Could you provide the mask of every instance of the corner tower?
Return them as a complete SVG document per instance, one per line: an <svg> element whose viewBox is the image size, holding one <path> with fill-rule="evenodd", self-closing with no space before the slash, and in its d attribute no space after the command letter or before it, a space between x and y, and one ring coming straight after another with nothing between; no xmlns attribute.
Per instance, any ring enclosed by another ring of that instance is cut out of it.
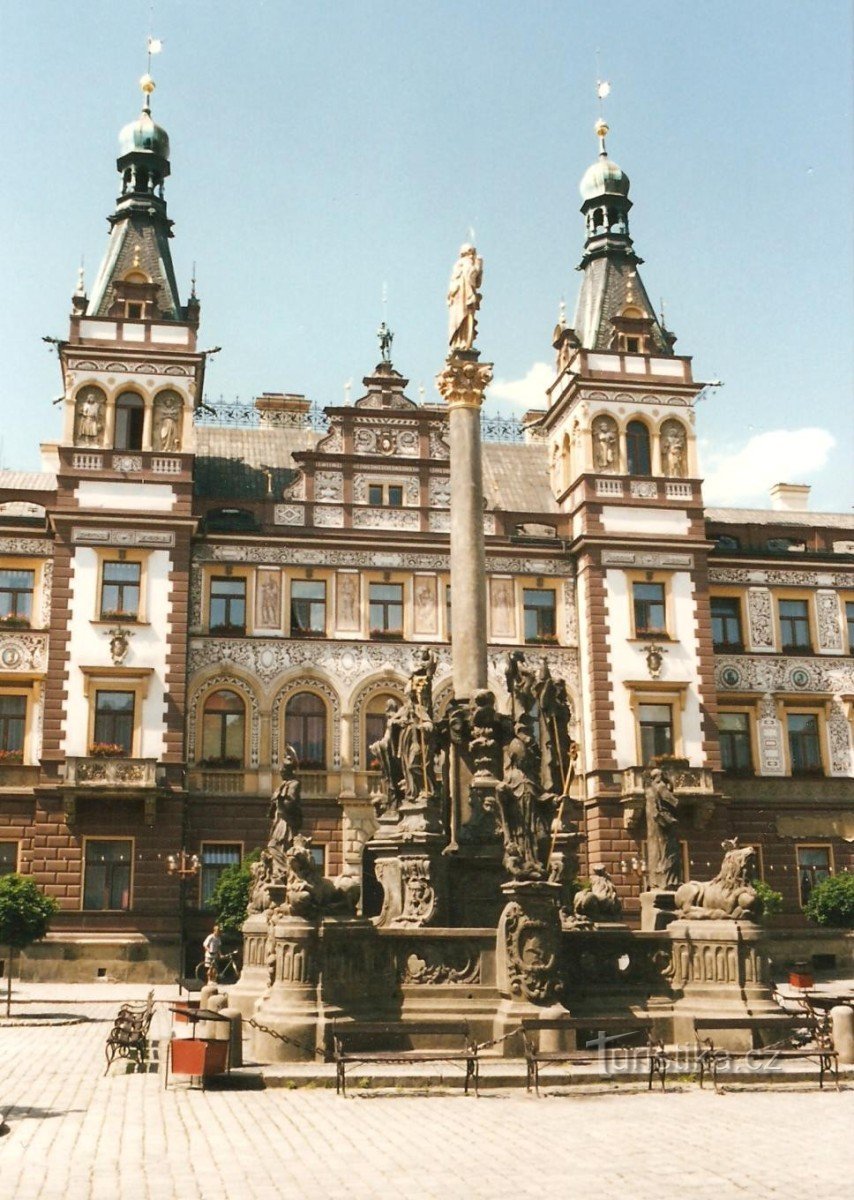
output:
<svg viewBox="0 0 854 1200"><path fill-rule="evenodd" d="M707 550L694 427L694 403L703 386L693 379L691 358L674 353L675 338L655 313L639 273L640 262L629 232L629 178L605 151L606 124L597 122L600 152L580 184L586 238L581 263L582 281L572 328L562 318L555 331L556 374L540 426L549 442L550 482L556 501L571 518L572 553L576 563L583 707L583 746L589 861L642 861L643 797L642 771L653 757L682 762L686 803L683 810L694 841L718 834L695 821L709 822L715 809L712 778L718 757L713 660L707 598ZM639 882L629 874L621 883L627 895Z"/></svg>

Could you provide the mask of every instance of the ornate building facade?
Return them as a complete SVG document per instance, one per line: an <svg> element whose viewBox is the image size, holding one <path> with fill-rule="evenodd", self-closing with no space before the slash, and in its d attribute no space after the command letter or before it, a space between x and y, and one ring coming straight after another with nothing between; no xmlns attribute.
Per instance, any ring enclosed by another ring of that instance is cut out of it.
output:
<svg viewBox="0 0 854 1200"><path fill-rule="evenodd" d="M58 346L64 393L61 438L45 447L42 473L0 472L0 870L30 873L62 906L49 940L32 952L29 971L80 977L173 972L180 944L210 927L209 898L221 870L267 841L269 799L287 746L299 760L307 829L328 874L362 872L363 848L375 829L373 744L383 732L387 705L402 698L415 647L430 646L438 658L434 697L440 715L451 699L450 475L446 408L411 401L386 344L356 403L315 412L300 395L268 394L230 410L202 403L206 355L197 348L200 302L181 303L171 260L164 182L169 174L169 140L145 109L120 135L120 185L107 251L92 292L74 294L68 338ZM504 697L504 661L512 649L541 658L567 683L580 757L573 792L581 840L579 875L604 862L632 919L644 881L644 767L653 759L667 765L678 801L685 877L717 864L721 839L735 835L758 846L763 877L783 893L787 920L797 926L810 887L827 873L850 869L854 824L854 518L806 511L805 489L781 484L769 510L706 509L697 458L694 403L703 386L648 301L629 231L629 179L606 154L602 130L600 156L581 181L586 234L577 314L555 330L556 375L542 409L526 414L518 440L484 442L489 686ZM169 858L183 850L200 861L189 881L168 872ZM378 903L368 870L363 897L367 913Z"/></svg>

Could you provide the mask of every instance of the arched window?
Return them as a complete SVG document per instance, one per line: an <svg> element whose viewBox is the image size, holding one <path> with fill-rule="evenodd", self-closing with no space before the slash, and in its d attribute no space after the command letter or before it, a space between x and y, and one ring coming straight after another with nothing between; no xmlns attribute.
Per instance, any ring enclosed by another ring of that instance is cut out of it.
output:
<svg viewBox="0 0 854 1200"><path fill-rule="evenodd" d="M220 767L240 767L244 766L245 740L245 706L240 696L229 690L218 690L207 697L204 705L202 739L202 760L205 765Z"/></svg>
<svg viewBox="0 0 854 1200"><path fill-rule="evenodd" d="M114 447L119 450L137 450L142 448L144 412L144 404L142 398L133 392L124 392L116 400L115 419Z"/></svg>
<svg viewBox="0 0 854 1200"><path fill-rule="evenodd" d="M294 748L300 768L318 770L326 768L327 712L325 703L317 694L309 692L301 692L292 696L287 702L285 714L285 742Z"/></svg>
<svg viewBox="0 0 854 1200"><path fill-rule="evenodd" d="M626 432L627 465L629 474L634 475L647 476L651 474L651 461L649 432L645 424L638 420L629 422Z"/></svg>
<svg viewBox="0 0 854 1200"><path fill-rule="evenodd" d="M391 703L397 708L401 701L398 697L390 693L379 693L371 698L366 705L364 723L364 762L367 770L378 770L380 765L377 757L371 750L371 746L382 738L386 729L388 708Z"/></svg>

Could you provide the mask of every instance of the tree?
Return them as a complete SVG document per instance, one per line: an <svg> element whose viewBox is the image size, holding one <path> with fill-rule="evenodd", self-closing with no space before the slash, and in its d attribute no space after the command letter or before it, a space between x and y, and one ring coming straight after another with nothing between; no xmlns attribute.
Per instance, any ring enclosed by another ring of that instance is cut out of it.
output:
<svg viewBox="0 0 854 1200"><path fill-rule="evenodd" d="M783 905L783 896L781 892L775 890L765 881L755 879L750 883L762 901L762 915L767 917L781 913Z"/></svg>
<svg viewBox="0 0 854 1200"><path fill-rule="evenodd" d="M221 873L211 897L210 904L215 914L216 921L226 936L235 937L239 936L246 917L251 883L251 866L259 859L260 851L256 849L246 856L240 864L234 864L228 867Z"/></svg>
<svg viewBox="0 0 854 1200"><path fill-rule="evenodd" d="M10 1016L12 963L14 951L20 951L46 935L52 917L59 909L58 901L45 895L32 879L14 873L0 878L0 943L9 947L9 961L7 965L7 996L6 1015Z"/></svg>
<svg viewBox="0 0 854 1200"><path fill-rule="evenodd" d="M809 919L820 925L854 928L854 875L845 873L827 877L814 887L804 908L804 912Z"/></svg>

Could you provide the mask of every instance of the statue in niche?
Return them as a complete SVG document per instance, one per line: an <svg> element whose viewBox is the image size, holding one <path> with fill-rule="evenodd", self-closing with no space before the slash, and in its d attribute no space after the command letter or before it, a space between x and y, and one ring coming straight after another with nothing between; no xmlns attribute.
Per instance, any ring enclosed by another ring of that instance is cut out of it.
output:
<svg viewBox="0 0 854 1200"><path fill-rule="evenodd" d="M343 574L338 577L338 624L347 628L355 627L358 623L356 613L356 601L358 593L358 578L352 574Z"/></svg>
<svg viewBox="0 0 854 1200"><path fill-rule="evenodd" d="M670 777L660 767L652 767L645 778L645 801L647 848L647 872L650 890L675 891L682 881L681 850L678 834L678 814L679 801L672 790Z"/></svg>
<svg viewBox="0 0 854 1200"><path fill-rule="evenodd" d="M288 749L281 767L281 783L271 797L269 815L272 822L267 849L270 859L273 882L283 882L287 873L287 853L302 828L301 785L296 776L296 759Z"/></svg>
<svg viewBox="0 0 854 1200"><path fill-rule="evenodd" d="M180 397L175 392L166 392L157 397L155 403L154 438L154 448L158 451L166 453L176 452L180 450L180 420L182 405Z"/></svg>
<svg viewBox="0 0 854 1200"><path fill-rule="evenodd" d="M104 413L105 397L101 390L92 386L81 391L78 397L76 406L77 424L77 442L86 444L101 445L104 428Z"/></svg>
<svg viewBox="0 0 854 1200"><path fill-rule="evenodd" d="M594 468L598 471L611 472L618 470L618 435L616 423L610 416L600 416L594 420L592 427Z"/></svg>
<svg viewBox="0 0 854 1200"><path fill-rule="evenodd" d="M739 847L738 838L722 841L724 856L720 872L709 882L688 881L678 888L675 898L679 919L705 919L760 920L764 904L752 884L756 874L756 852L753 846Z"/></svg>
<svg viewBox="0 0 854 1200"><path fill-rule="evenodd" d="M661 449L664 472L665 476L679 478L687 475L686 461L686 451L687 447L685 432L681 424L675 421L667 421L662 428Z"/></svg>
<svg viewBox="0 0 854 1200"><path fill-rule="evenodd" d="M467 243L461 247L459 257L452 270L447 300L449 308L449 343L451 352L472 350L477 332L476 316L481 300L480 288L483 272L483 259L477 256L475 247Z"/></svg>
<svg viewBox="0 0 854 1200"><path fill-rule="evenodd" d="M278 578L273 575L266 575L261 584L261 612L262 624L267 627L277 627L280 623L280 591Z"/></svg>
<svg viewBox="0 0 854 1200"><path fill-rule="evenodd" d="M544 771L544 785L558 795L567 795L572 763L577 753L577 748L569 733L569 724L572 718L572 712L565 681L552 676L547 660L543 657L538 674L536 688L540 719L540 740Z"/></svg>
<svg viewBox="0 0 854 1200"><path fill-rule="evenodd" d="M590 886L576 893L573 902L573 912L575 917L585 921L616 921L622 917L622 905L615 886L603 863L592 867Z"/></svg>

